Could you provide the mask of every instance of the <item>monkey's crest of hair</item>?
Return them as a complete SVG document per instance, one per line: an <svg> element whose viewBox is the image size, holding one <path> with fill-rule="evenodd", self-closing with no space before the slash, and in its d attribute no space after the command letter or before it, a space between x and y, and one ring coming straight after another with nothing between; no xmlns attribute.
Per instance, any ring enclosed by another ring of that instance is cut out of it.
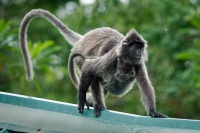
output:
<svg viewBox="0 0 200 133"><path fill-rule="evenodd" d="M144 42L146 45L147 43L147 41L134 29L132 29L127 33L125 38L128 42L132 40L136 40Z"/></svg>

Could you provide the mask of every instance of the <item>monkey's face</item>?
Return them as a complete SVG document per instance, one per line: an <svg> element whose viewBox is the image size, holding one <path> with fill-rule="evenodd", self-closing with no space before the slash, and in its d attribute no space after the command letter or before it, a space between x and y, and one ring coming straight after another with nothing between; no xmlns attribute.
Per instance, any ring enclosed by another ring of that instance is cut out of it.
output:
<svg viewBox="0 0 200 133"><path fill-rule="evenodd" d="M125 39L122 43L122 53L121 51L122 55L120 56L124 56L122 57L127 58L131 60L136 64L143 58L145 52L146 44L144 42L136 40L132 40L128 42Z"/></svg>
<svg viewBox="0 0 200 133"><path fill-rule="evenodd" d="M136 75L136 73L134 65L133 65L126 61L122 58L118 57L117 60L117 66L115 76L116 79L121 82L124 81L128 80L135 77Z"/></svg>
<svg viewBox="0 0 200 133"><path fill-rule="evenodd" d="M118 55L123 56L123 58L129 59L130 60L129 62L133 64L137 64L141 62L141 60L147 60L147 52L146 47L147 49L147 43L145 39L144 41L144 38L134 30L131 30L127 35L122 42L121 53Z"/></svg>

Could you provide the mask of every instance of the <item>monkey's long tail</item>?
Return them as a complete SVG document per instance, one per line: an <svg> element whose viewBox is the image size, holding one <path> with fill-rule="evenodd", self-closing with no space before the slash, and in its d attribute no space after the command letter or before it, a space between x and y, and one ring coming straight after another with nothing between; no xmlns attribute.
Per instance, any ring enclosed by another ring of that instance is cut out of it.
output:
<svg viewBox="0 0 200 133"><path fill-rule="evenodd" d="M27 28L29 24L30 21L35 17L41 17L45 19L46 19L57 28L64 37L72 46L76 44L82 37L83 36L71 30L60 21L59 19L49 12L41 9L35 9L26 14L21 23L19 33L19 41L21 49L25 63L26 70L27 76L27 80L32 80L33 78L33 71L32 64L29 52L27 46Z"/></svg>
<svg viewBox="0 0 200 133"><path fill-rule="evenodd" d="M74 59L76 56L80 56L84 59L85 59L82 55L78 54L76 54L70 53L68 63L68 73L70 77L72 82L77 89L78 89L78 85L80 81L79 82L79 78L76 72L74 65Z"/></svg>
<svg viewBox="0 0 200 133"><path fill-rule="evenodd" d="M82 68L83 66L83 64L86 60L95 59L98 57L96 56L91 57L93 56L86 56L82 54L80 54L77 50L76 52L78 53L71 52L69 56L68 65L68 73L70 77L72 82L77 89L78 89L78 85L80 81L80 78L79 78L75 69L76 67L74 65L74 59L77 55L78 56L82 58L82 62L80 63L79 61L79 66L80 64Z"/></svg>

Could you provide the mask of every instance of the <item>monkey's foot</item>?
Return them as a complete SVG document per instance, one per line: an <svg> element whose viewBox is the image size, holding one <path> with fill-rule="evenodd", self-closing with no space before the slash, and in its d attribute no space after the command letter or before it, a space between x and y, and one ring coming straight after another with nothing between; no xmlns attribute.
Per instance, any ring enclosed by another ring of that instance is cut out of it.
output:
<svg viewBox="0 0 200 133"><path fill-rule="evenodd" d="M155 111L153 113L153 111L149 113L150 116L154 118L167 118L169 117L163 114Z"/></svg>
<svg viewBox="0 0 200 133"><path fill-rule="evenodd" d="M78 99L79 100L78 107L79 113L83 114L84 112L84 105L86 105L89 110L89 106L88 103L86 99L86 95L84 94L79 94Z"/></svg>
<svg viewBox="0 0 200 133"><path fill-rule="evenodd" d="M100 116L100 112L106 109L105 106L104 106L100 104L94 104L94 113L95 117L99 117Z"/></svg>

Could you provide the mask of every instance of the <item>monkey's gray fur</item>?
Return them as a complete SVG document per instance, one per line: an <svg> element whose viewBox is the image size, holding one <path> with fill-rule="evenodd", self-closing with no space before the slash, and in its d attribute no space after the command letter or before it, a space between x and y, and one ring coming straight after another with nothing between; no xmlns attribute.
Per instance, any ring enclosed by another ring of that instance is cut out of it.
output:
<svg viewBox="0 0 200 133"><path fill-rule="evenodd" d="M61 33L65 38L73 47L70 54L68 67L71 80L78 90L78 108L79 112L83 114L84 110L85 103L89 109L89 105L93 104L95 117L100 116L100 112L106 108L105 101L104 99L108 92L115 95L121 96L125 94L130 91L135 81L136 81L140 89L142 101L146 109L148 114L153 117L166 117L166 116L156 111L155 102L155 94L154 89L150 82L145 64L145 61L147 61L147 43L141 35L137 31L133 29L128 32L126 36L123 35L116 30L107 27L99 28L93 30L87 33L83 36L71 30L66 26L57 18L53 15L47 11L41 9L37 9L31 11L27 13L22 21L20 28L19 35L20 44L26 67L27 77L29 80L33 79L33 70L31 61L27 46L26 34L28 25L31 19L35 17L42 17L46 19L56 27ZM80 77L77 75L77 71L79 71ZM89 87L91 93L88 93L87 94ZM86 92L88 97L86 99Z"/></svg>

